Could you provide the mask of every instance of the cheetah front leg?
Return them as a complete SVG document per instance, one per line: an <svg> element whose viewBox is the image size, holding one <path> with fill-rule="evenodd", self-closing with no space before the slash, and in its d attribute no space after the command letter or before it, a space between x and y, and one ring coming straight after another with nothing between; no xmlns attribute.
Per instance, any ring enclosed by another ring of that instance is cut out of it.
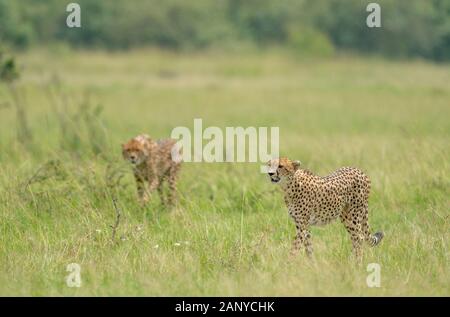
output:
<svg viewBox="0 0 450 317"><path fill-rule="evenodd" d="M290 213L294 220L296 225L296 234L291 252L291 256L295 256L301 248L303 246L305 250L308 257L312 257L313 249L311 241L311 236L309 228L309 222L310 212L306 209L301 211L297 210L294 210Z"/></svg>
<svg viewBox="0 0 450 317"><path fill-rule="evenodd" d="M305 248L306 253L308 257L312 257L313 251L311 240L311 236L310 232L308 228L303 228L299 227L297 231L293 244L292 250L291 251L291 255L293 256L297 255L302 246L306 247Z"/></svg>
<svg viewBox="0 0 450 317"><path fill-rule="evenodd" d="M148 180L148 190L149 194L153 193L156 189L160 187L160 183L158 175L157 168L156 164L154 162L150 164L147 176Z"/></svg>
<svg viewBox="0 0 450 317"><path fill-rule="evenodd" d="M156 190L156 189L160 187L160 183L158 178L157 177L153 177L149 179L148 192L151 193Z"/></svg>
<svg viewBox="0 0 450 317"><path fill-rule="evenodd" d="M148 194L146 190L145 189L145 184L143 179L139 175L135 175L135 179L137 188L138 198L139 201L142 205L148 202Z"/></svg>

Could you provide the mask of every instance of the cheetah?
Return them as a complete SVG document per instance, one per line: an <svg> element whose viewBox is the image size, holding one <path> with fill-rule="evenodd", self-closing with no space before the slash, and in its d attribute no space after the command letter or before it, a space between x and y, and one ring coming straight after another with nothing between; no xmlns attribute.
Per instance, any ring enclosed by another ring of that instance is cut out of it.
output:
<svg viewBox="0 0 450 317"><path fill-rule="evenodd" d="M142 134L130 140L126 143L122 145L122 154L124 159L132 164L136 183L139 201L143 205L148 202L150 194L157 188L161 201L164 205L168 204L172 206L175 203L176 185L177 178L181 162L176 160L172 160L172 154L176 141L172 139L166 139L155 141L151 139L148 135ZM163 181L167 181L169 186L169 191L167 199L164 194L163 185ZM145 182L148 182L148 189L145 188Z"/></svg>
<svg viewBox="0 0 450 317"><path fill-rule="evenodd" d="M350 167L343 167L324 177L320 177L305 169L300 168L300 161L292 161L287 158L281 158L268 161L268 174L272 183L279 183L284 193L284 200L290 216L294 220L296 227L296 234L291 252L294 256L303 246L308 256L312 256L313 250L311 241L310 226L317 225L325 225L339 218L350 235L355 256L360 259L362 255L362 244L364 240L371 246L377 246L385 235L381 232L370 233L368 221L368 201L370 190L370 180L363 172L356 168Z"/></svg>

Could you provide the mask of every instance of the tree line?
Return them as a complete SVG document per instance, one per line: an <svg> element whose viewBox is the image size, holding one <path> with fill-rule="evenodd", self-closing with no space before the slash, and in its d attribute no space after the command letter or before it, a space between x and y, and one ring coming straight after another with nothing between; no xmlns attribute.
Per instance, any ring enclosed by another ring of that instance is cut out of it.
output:
<svg viewBox="0 0 450 317"><path fill-rule="evenodd" d="M75 47L117 49L126 49L143 46L153 46L174 50L199 50L212 47L237 48L251 45L261 49L274 46L284 47L300 54L329 55L338 50L384 55L397 58L419 57L442 61L450 59L450 0L242 0L137 0L133 1L119 0L76 0L81 8L81 28L70 28L66 26L66 7L69 2L57 0L20 0L16 1L0 0L0 42L18 49L63 42ZM370 28L366 25L367 5L371 2L377 2L381 8L381 28Z"/></svg>

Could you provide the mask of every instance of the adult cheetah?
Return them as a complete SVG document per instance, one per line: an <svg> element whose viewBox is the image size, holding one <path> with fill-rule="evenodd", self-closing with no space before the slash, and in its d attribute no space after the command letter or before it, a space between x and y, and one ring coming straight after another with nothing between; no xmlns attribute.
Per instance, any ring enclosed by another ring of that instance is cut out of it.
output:
<svg viewBox="0 0 450 317"><path fill-rule="evenodd" d="M357 258L361 258L362 252L361 248L364 240L372 246L378 245L384 236L381 231L371 235L368 222L368 201L370 189L370 180L363 172L358 169L350 167L343 167L324 177L320 177L307 170L300 168L300 161L292 161L287 158L281 158L268 161L268 173L273 183L279 183L284 193L284 198L289 214L294 220L297 230L292 251L294 255L303 245L309 257L313 253L309 226L314 225L325 225L339 218L350 235L353 247L353 251Z"/></svg>

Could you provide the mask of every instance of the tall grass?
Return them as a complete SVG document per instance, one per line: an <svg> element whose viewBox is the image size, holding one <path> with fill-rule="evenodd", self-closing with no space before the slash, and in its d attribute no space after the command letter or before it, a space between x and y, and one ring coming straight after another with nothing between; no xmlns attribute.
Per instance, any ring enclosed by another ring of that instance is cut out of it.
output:
<svg viewBox="0 0 450 317"><path fill-rule="evenodd" d="M100 52L79 52L61 56L36 51L19 57L24 69L19 88L28 95L27 113L34 146L30 148L21 147L15 133L16 115L11 107L0 108L0 291L2 295L391 295L449 295L449 199L450 109L448 105L450 73L448 65L437 66L418 61L406 63L343 57L333 60L296 60L280 53L227 56L218 54L180 55L143 51L111 55ZM373 230L383 230L387 236L379 247L366 249L362 266L351 259L351 243L342 225L338 223L312 230L315 257L311 262L304 255L288 260L287 256L295 230L278 191L259 170L259 164L220 163L184 164L179 185L179 206L174 210L164 209L155 195L148 206L143 208L138 205L131 172L120 157L120 143L143 131L157 138L167 137L175 126L193 127L193 118L202 118L205 126L280 126L281 154L303 161L304 166L322 175L344 165L358 166L371 177L373 186L370 202L370 222ZM65 282L68 263L80 263L82 284L81 288L68 288ZM366 266L373 262L381 264L381 288L368 288ZM0 87L0 102L9 98L7 88Z"/></svg>

